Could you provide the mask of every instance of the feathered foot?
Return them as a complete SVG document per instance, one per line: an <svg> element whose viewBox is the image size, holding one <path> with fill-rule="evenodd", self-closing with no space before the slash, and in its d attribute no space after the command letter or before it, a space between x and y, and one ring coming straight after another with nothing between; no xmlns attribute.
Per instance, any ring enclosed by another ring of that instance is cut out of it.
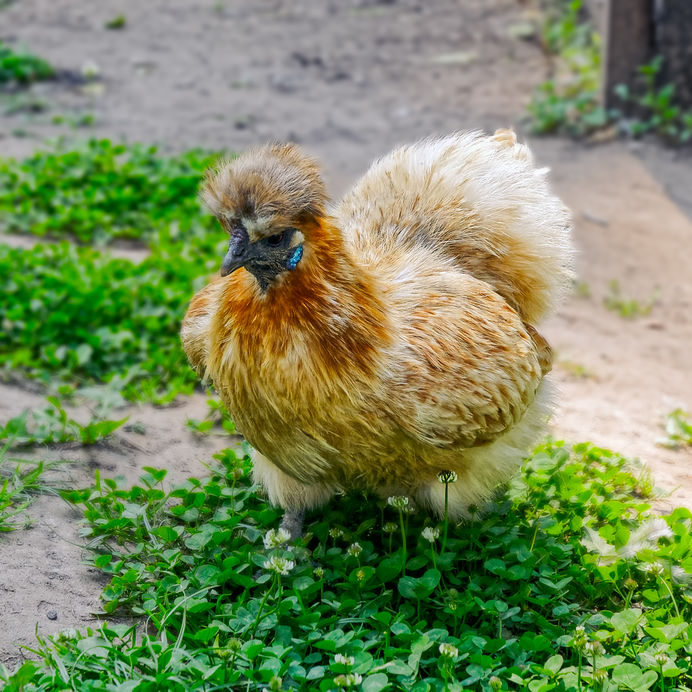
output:
<svg viewBox="0 0 692 692"><path fill-rule="evenodd" d="M280 528L286 530L290 535L290 539L294 541L301 537L303 532L304 511L300 510L286 510L280 525Z"/></svg>

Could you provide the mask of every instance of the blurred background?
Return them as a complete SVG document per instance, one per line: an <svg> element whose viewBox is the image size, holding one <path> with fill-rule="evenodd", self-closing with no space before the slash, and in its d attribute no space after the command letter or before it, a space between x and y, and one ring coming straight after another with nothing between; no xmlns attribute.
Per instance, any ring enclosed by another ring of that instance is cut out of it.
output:
<svg viewBox="0 0 692 692"><path fill-rule="evenodd" d="M177 333L187 299L220 265L223 234L199 207L195 192L201 173L219 152L230 154L269 140L295 141L320 158L332 195L341 195L370 162L397 144L458 130L512 127L530 144L540 165L550 166L553 185L573 212L580 275L568 300L546 330L557 353L558 404L551 434L572 441L588 440L649 464L657 484L674 491L672 502L692 506L690 431L683 413L692 407L692 274L690 260L692 200L692 114L671 46L679 39L659 28L638 56L623 49L635 44L635 13L609 20L610 3L549 0L121 0L97 4L80 0L0 0L0 285L4 280L0 337L0 426L24 443L97 442L113 431L110 444L40 452L73 461L74 482L87 482L96 468L134 478L144 464L164 464L181 478L200 471L200 461L227 444L227 438L204 433L231 431L232 425L199 388L179 349ZM0 575L0 585L38 582L56 585L70 576L63 595L79 621L95 603L96 590L69 571L79 551L54 537L71 535L70 516L42 497L34 509L34 547ZM29 589L11 608L18 628L27 609L54 609ZM645 19L677 4L658 2L641 10ZM605 70L608 52L625 65L619 72ZM661 27L683 26L669 13Z"/></svg>

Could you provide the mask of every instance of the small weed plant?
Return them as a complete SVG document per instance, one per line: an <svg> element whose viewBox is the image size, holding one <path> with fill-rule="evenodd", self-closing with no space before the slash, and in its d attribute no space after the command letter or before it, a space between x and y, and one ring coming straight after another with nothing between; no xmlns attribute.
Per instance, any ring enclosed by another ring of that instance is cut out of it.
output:
<svg viewBox="0 0 692 692"><path fill-rule="evenodd" d="M624 102L635 104L642 115L628 122L630 133L637 136L653 132L672 142L686 143L692 140L692 111L684 111L675 101L675 84L660 85L660 76L663 66L663 56L657 56L649 63L641 66L638 71L641 77L642 87L641 91L632 93L626 85L618 85L615 91Z"/></svg>
<svg viewBox="0 0 692 692"><path fill-rule="evenodd" d="M624 319L636 319L636 318L649 315L656 302L659 294L656 290L647 302L643 303L635 299L628 299L623 297L621 293L621 289L618 281L614 279L609 283L608 292L603 300L605 307L609 310L616 313Z"/></svg>
<svg viewBox="0 0 692 692"><path fill-rule="evenodd" d="M658 442L663 446L676 449L686 447L692 447L692 421L689 414L679 408L677 408L666 416L665 426L666 434L666 438Z"/></svg>
<svg viewBox="0 0 692 692"><path fill-rule="evenodd" d="M208 412L204 419L200 420L190 418L187 421L187 427L197 434L203 435L217 432L220 434L235 434L235 426L223 402L209 392L210 396L207 401Z"/></svg>
<svg viewBox="0 0 692 692"><path fill-rule="evenodd" d="M0 41L0 89L16 86L25 86L37 81L49 79L55 76L54 68L45 60L28 52L16 51Z"/></svg>
<svg viewBox="0 0 692 692"><path fill-rule="evenodd" d="M126 16L122 14L120 14L107 21L104 25L106 29L115 30L119 30L125 28L127 23Z"/></svg>
<svg viewBox="0 0 692 692"><path fill-rule="evenodd" d="M91 445L105 438L124 424L128 418L117 420L104 420L96 417L86 424L81 424L67 413L62 403L57 397L49 396L45 407L40 409L26 410L0 427L0 441L8 441L11 446L29 446L39 444L57 444L71 442L78 442L84 445Z"/></svg>
<svg viewBox="0 0 692 692"><path fill-rule="evenodd" d="M249 478L249 460L227 451L217 456L218 467L207 480L192 480L168 493L160 487L166 472L149 467L138 486L126 489L98 476L94 488L63 493L64 498L83 510L91 564L109 577L103 596L103 613L135 619L131 624L114 624L39 640L34 660L1 674L9 689L36 690L337 690L341 689L380 690L657 690L688 689L692 630L692 563L691 512L682 508L663 518L653 516L645 496L652 491L648 480L634 473L622 457L586 444L570 449L552 442L538 449L510 488L481 515L456 528L413 512L407 498L394 497L387 503L356 495L344 497L308 518L305 536L293 545L278 527L280 513L263 502Z"/></svg>
<svg viewBox="0 0 692 692"><path fill-rule="evenodd" d="M0 533L13 530L21 526L26 526L27 521L24 513L35 495L46 490L42 478L47 467L42 463L33 463L10 458L10 444L5 444L0 450Z"/></svg>

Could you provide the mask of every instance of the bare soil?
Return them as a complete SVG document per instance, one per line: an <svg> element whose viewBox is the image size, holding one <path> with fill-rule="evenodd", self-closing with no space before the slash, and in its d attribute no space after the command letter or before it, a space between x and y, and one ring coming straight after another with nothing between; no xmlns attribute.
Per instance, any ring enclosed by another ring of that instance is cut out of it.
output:
<svg viewBox="0 0 692 692"><path fill-rule="evenodd" d="M0 155L25 156L58 134L74 139L95 136L156 143L169 152L194 147L235 150L272 139L297 141L324 160L327 182L337 195L376 157L398 143L455 130L513 126L523 133L522 119L533 87L548 75L549 64L536 41L515 38L517 24L532 16L528 5L514 0L327 0L318 3L307 0L117 0L107 3L85 3L80 0L21 0L0 11L0 39L27 46L73 76L89 63L97 65L101 80L85 87L72 78L35 86L30 95L48 104L47 112L0 114ZM558 353L556 372L561 391L552 434L570 441L588 440L646 462L659 485L673 491L666 505L692 505L692 450L674 451L658 446L663 414L679 406L692 409L692 275L689 264L692 158L652 144L635 146L613 141L599 145L529 138L540 163L551 166L554 186L574 212L581 286L545 328ZM27 512L32 526L0 537L0 661L13 667L24 655L17 646L33 644L36 625L43 636L69 627L95 626L102 583L84 564L77 514L54 495L42 495ZM224 438L197 439L183 426L187 417L203 417L206 398L201 394L170 408L131 407L124 413L145 426L145 435L120 431L113 440L90 449L41 449L42 458L70 460L55 478L79 487L90 483L95 469L133 481L142 465L166 466L172 481L203 473L213 453L228 443ZM658 294L650 315L627 321L603 305L611 280L618 280L623 297L645 302ZM0 422L42 402L42 397L29 386L0 386ZM51 122L54 115L73 116L93 113L95 125L80 130ZM107 30L104 23L122 13L127 19L123 30Z"/></svg>

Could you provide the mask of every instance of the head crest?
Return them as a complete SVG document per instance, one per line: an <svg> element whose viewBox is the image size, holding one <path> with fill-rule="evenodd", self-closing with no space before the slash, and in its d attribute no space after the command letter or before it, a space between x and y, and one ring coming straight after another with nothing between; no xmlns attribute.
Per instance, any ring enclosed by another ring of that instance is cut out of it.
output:
<svg viewBox="0 0 692 692"><path fill-rule="evenodd" d="M316 161L292 144L272 144L246 151L235 159L220 162L216 169L208 172L201 194L206 206L223 222L256 224L260 222L270 227L293 222L303 216L319 216L325 213L326 193Z"/></svg>

